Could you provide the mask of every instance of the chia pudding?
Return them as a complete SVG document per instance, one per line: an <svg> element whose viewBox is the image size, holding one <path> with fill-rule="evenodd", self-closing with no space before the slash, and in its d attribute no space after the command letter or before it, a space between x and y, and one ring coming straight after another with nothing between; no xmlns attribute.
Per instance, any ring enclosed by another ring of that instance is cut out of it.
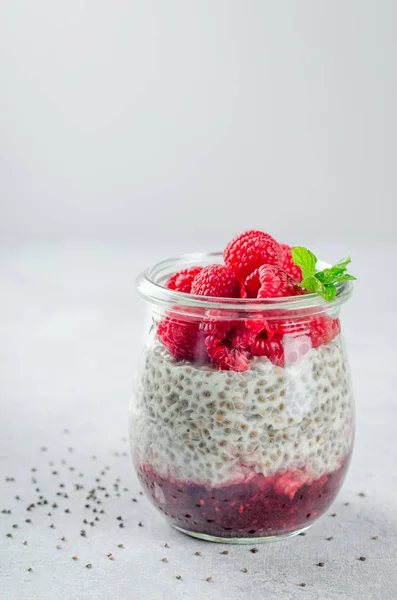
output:
<svg viewBox="0 0 397 600"><path fill-rule="evenodd" d="M156 507L163 512L175 527L189 534L213 540L239 541L288 536L302 531L328 509L343 482L349 463L354 439L354 408L348 368L341 337L337 306L312 302L299 311L287 311L284 304L277 313L265 306L260 314L246 318L243 301L233 319L225 320L222 308L200 307L187 315L176 305L174 295L167 311L153 311L151 331L146 345L131 412L130 429L132 454L136 470L146 492ZM218 288L227 286L236 299L252 288L259 295L266 285L274 285L274 276L269 284L262 271L245 278L245 285L238 279L217 281ZM202 266L177 272L169 280L169 289L188 295L200 276ZM281 275L280 280L288 293L306 301L294 277ZM293 264L293 274L297 278L297 266Z"/></svg>

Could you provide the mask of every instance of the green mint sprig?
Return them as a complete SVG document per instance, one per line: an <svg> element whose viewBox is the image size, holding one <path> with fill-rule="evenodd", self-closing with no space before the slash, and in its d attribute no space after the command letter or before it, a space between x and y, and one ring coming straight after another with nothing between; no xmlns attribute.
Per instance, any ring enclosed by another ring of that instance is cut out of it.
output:
<svg viewBox="0 0 397 600"><path fill-rule="evenodd" d="M333 266L320 271L316 271L317 257L310 251L304 247L296 246L292 248L292 256L293 262L301 268L302 272L302 281L299 285L307 291L317 293L323 297L328 301L332 301L335 297L337 292L336 284L348 280L356 280L356 277L347 273L347 266L351 261L351 257L345 257Z"/></svg>

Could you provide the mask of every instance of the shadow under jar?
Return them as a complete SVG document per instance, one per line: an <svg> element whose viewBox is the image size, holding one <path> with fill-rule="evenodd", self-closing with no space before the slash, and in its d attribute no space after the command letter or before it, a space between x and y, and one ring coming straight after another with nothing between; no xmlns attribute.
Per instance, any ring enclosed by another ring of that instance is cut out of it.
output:
<svg viewBox="0 0 397 600"><path fill-rule="evenodd" d="M349 464L354 438L354 409L348 365L342 340L339 316L340 306L351 294L351 282L339 283L336 299L330 303L314 294L271 300L241 299L234 300L212 299L176 292L163 287L172 273L188 267L222 262L222 254L194 254L162 262L138 277L138 289L150 306L149 325L130 413L130 438L134 465L144 489L153 503L178 530L201 539L234 543L248 543L275 540L302 532L327 510L339 491Z"/></svg>

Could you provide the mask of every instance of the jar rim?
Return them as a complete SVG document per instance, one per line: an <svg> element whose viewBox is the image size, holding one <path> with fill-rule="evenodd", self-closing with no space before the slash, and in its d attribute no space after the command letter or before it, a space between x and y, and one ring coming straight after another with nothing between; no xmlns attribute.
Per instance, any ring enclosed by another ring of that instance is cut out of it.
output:
<svg viewBox="0 0 397 600"><path fill-rule="evenodd" d="M157 263L143 271L136 279L138 293L147 301L152 304L164 307L177 305L182 308L203 309L229 311L244 311L255 312L279 310L283 311L318 308L320 312L330 307L334 308L345 302L352 294L352 286L351 281L336 283L337 292L333 301L328 301L318 294L310 293L304 295L273 298L251 298L223 299L218 297L198 296L169 289L163 285L170 275L178 271L195 266L205 266L223 262L223 252L216 252L204 253L195 253L183 254L177 257L172 257ZM330 267L328 263L318 260L318 265L322 269Z"/></svg>

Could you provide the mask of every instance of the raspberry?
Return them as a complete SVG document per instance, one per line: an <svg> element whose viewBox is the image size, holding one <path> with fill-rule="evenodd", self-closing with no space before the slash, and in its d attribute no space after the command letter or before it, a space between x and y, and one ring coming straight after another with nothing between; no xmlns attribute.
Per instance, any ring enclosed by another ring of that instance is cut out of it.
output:
<svg viewBox="0 0 397 600"><path fill-rule="evenodd" d="M231 370L239 372L242 372L247 370L249 366L248 359L248 353L244 351L238 350L221 345L207 348L208 354L213 364L221 370Z"/></svg>
<svg viewBox="0 0 397 600"><path fill-rule="evenodd" d="M200 328L210 334L205 339L208 355L215 366L222 370L244 371L248 369L249 347L252 341L254 341L256 336L264 327L264 322L256 321L218 321L205 321Z"/></svg>
<svg viewBox="0 0 397 600"><path fill-rule="evenodd" d="M340 324L339 319L332 318L327 315L324 315L313 318L310 323L310 335L312 342L313 348L318 348L320 345L329 343L331 341L340 333Z"/></svg>
<svg viewBox="0 0 397 600"><path fill-rule="evenodd" d="M264 334L260 334L251 345L250 349L252 354L256 356L266 356L277 366L284 367L284 357L283 336L276 334L269 340Z"/></svg>
<svg viewBox="0 0 397 600"><path fill-rule="evenodd" d="M261 333L250 346L251 353L255 356L266 356L274 364L280 367L293 366L299 363L302 357L311 349L312 345L309 337L305 336L294 337L286 336L277 333L268 338L264 333Z"/></svg>
<svg viewBox="0 0 397 600"><path fill-rule="evenodd" d="M166 285L169 289L185 293L190 293L192 284L195 277L202 269L202 267L190 267L192 268L185 269L174 274L167 280Z"/></svg>
<svg viewBox="0 0 397 600"><path fill-rule="evenodd" d="M292 259L291 248L288 244L280 244L281 249L283 254L282 259L281 267L290 275L295 279L300 282L302 281L302 272L299 266L294 263Z"/></svg>
<svg viewBox="0 0 397 600"><path fill-rule="evenodd" d="M305 335L310 335L310 319L306 318L302 319L297 320L288 319L278 320L273 320L268 322L267 329L270 338L274 333L278 333L282 335L287 335L295 337Z"/></svg>
<svg viewBox="0 0 397 600"><path fill-rule="evenodd" d="M269 235L260 231L251 230L237 236L228 244L224 252L224 260L226 265L233 270L236 276L243 281L256 269L264 264L271 264L280 266L282 261L282 251L276 240Z"/></svg>
<svg viewBox="0 0 397 600"><path fill-rule="evenodd" d="M250 275L246 278L245 285L248 298L270 298L301 295L304 291L298 286L298 282L282 269L273 265L263 265L257 269Z"/></svg>
<svg viewBox="0 0 397 600"><path fill-rule="evenodd" d="M310 341L312 348L318 348L320 345L329 343L333 339L340 333L340 323L338 319L334 319L326 315L321 316L300 318L297 320L285 320L269 321L267 324L268 337L271 338L275 335L286 336L300 340L305 344Z"/></svg>
<svg viewBox="0 0 397 600"><path fill-rule="evenodd" d="M236 278L232 271L223 265L216 265L218 264L205 267L196 275L193 281L191 289L192 294L204 296L228 298L237 298L241 297L242 285Z"/></svg>
<svg viewBox="0 0 397 600"><path fill-rule="evenodd" d="M158 324L157 334L159 339L173 357L179 360L187 360L201 363L205 362L206 357L206 353L204 341L204 336L200 331L198 322L191 320L185 320L167 317Z"/></svg>

